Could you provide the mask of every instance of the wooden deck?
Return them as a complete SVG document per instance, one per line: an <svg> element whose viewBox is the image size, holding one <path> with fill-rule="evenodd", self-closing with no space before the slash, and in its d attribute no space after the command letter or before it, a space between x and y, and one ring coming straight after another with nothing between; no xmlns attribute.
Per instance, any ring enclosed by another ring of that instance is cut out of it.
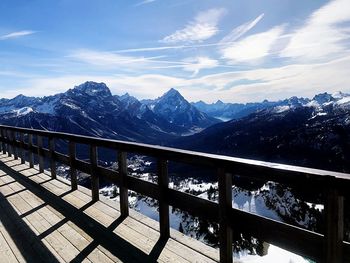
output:
<svg viewBox="0 0 350 263"><path fill-rule="evenodd" d="M120 218L119 204L106 199L100 196L100 201L91 202L91 191L80 186L74 192L68 182L62 179L54 179L46 173L40 173L38 167L29 168L28 164L21 164L21 160L16 160L4 154L0 154L0 262L142 262L219 262L219 251L174 230L170 231L171 237L166 240L160 239L159 228L159 223L130 209L130 216L124 219Z"/></svg>

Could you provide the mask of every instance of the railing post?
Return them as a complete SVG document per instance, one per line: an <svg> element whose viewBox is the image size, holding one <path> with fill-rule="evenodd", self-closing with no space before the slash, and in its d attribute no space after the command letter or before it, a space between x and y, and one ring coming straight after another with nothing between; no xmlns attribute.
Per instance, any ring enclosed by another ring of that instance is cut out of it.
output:
<svg viewBox="0 0 350 263"><path fill-rule="evenodd" d="M326 190L325 215L325 262L330 263L343 262L343 245L344 223L344 197L340 194L332 179L326 186L328 189Z"/></svg>
<svg viewBox="0 0 350 263"><path fill-rule="evenodd" d="M119 151L118 154L118 168L120 180L119 192L120 196L120 206L121 216L126 218L129 214L128 196L127 179L127 153L125 152Z"/></svg>
<svg viewBox="0 0 350 263"><path fill-rule="evenodd" d="M0 130L0 153L3 149L2 148L2 139L3 141L2 135L2 131L1 133L2 129L1 127Z"/></svg>
<svg viewBox="0 0 350 263"><path fill-rule="evenodd" d="M94 201L94 202L99 200L99 178L97 172L97 160L98 156L97 151L97 147L94 145L90 145L90 154L91 172L91 181L92 197L92 201Z"/></svg>
<svg viewBox="0 0 350 263"><path fill-rule="evenodd" d="M229 262L232 263L233 254L232 249L232 228L230 220L230 213L232 209L232 174L227 174L223 168L218 168L218 177L219 199L219 234L220 256L220 262L225 263Z"/></svg>
<svg viewBox="0 0 350 263"><path fill-rule="evenodd" d="M11 144L11 141L10 130L6 130L7 143L8 147L7 146L8 150L8 157L11 157L12 155L13 148Z"/></svg>
<svg viewBox="0 0 350 263"><path fill-rule="evenodd" d="M53 137L49 137L49 142L50 160L50 165L51 175L52 179L56 179L56 171L55 150L55 139Z"/></svg>
<svg viewBox="0 0 350 263"><path fill-rule="evenodd" d="M6 154L6 150L5 137L4 129L1 129L2 144L1 142L2 146L2 150L3 154Z"/></svg>
<svg viewBox="0 0 350 263"><path fill-rule="evenodd" d="M16 146L16 141L17 143L16 137L16 133L15 131L11 131L11 140L13 145L13 149L14 159L17 160L18 160L18 148Z"/></svg>
<svg viewBox="0 0 350 263"><path fill-rule="evenodd" d="M33 136L32 134L28 134L28 143L29 149L28 153L29 157L29 164L30 168L33 168L34 166L34 158L32 149L33 143Z"/></svg>
<svg viewBox="0 0 350 263"><path fill-rule="evenodd" d="M42 136L38 135L37 138L37 144L38 150L37 155L38 153L39 167L39 172L42 173L44 172L44 158L42 154L43 140Z"/></svg>
<svg viewBox="0 0 350 263"><path fill-rule="evenodd" d="M20 148L20 152L21 164L25 164L25 160L24 147L24 135L21 131L19 134Z"/></svg>
<svg viewBox="0 0 350 263"><path fill-rule="evenodd" d="M76 155L76 146L75 142L71 141L69 141L69 158L70 168L71 186L72 190L77 190L78 183L77 182L77 172L75 167Z"/></svg>
<svg viewBox="0 0 350 263"><path fill-rule="evenodd" d="M162 239L166 239L169 238L170 234L169 211L168 196L168 194L167 196L169 181L168 172L168 161L164 159L161 158L157 160L158 179L159 193L159 216L160 230L160 234Z"/></svg>

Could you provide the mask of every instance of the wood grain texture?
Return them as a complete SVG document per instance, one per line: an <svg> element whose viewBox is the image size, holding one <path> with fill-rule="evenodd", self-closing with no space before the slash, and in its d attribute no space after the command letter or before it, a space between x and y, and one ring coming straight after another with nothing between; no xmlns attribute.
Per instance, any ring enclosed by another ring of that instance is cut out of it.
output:
<svg viewBox="0 0 350 263"><path fill-rule="evenodd" d="M101 196L101 201L91 202L91 191L78 185L78 190L72 191L70 185L63 178L53 179L49 173L41 173L35 168L23 170L24 165L19 161L2 154L0 158L0 170L5 173L0 178L0 209L7 213L0 213L0 258L11 262L156 262L218 262L218 253L212 253L213 249L196 240L184 236L177 231L173 232L176 238L171 238L165 242L159 242L160 232L154 228L158 223L150 219L146 222L143 215L131 210L130 216L120 219L120 209L118 203L106 200ZM206 251L212 252L207 256Z"/></svg>

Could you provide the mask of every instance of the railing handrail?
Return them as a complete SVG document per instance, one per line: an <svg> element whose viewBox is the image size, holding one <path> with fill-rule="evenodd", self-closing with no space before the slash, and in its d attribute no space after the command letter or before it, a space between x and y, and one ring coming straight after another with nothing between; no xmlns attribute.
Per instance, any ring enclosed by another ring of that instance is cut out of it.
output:
<svg viewBox="0 0 350 263"><path fill-rule="evenodd" d="M25 133L68 140L74 140L75 142L84 144L88 141L97 146L109 148L117 150L124 150L126 147L128 152L133 152L144 153L149 156L158 157L163 157L170 160L182 155L183 162L203 164L208 166L232 168L246 168L248 165L251 168L257 167L261 171L270 171L274 172L283 171L283 173L288 173L296 175L304 174L310 176L329 176L340 179L350 180L350 174L346 173L332 171L284 164L256 160L222 155L206 153L169 147L164 146L141 143L96 137L52 131L25 128L2 125L0 127L10 130Z"/></svg>
<svg viewBox="0 0 350 263"><path fill-rule="evenodd" d="M76 172L78 170L91 174L92 182L91 186L93 202L98 200L99 178L102 177L118 185L120 189L120 203L122 216L128 216L128 204L127 191L132 190L159 200L160 233L162 238L169 238L169 205L173 206L194 214L218 221L220 225L220 262L232 262L232 238L231 229L235 230L234 226L239 227L242 231L315 260L323 260L327 262L340 262L341 258L350 260L350 244L343 241L343 197L350 185L350 174L259 161L171 148L140 143L130 142L57 132L23 128L0 125L0 146L3 152L13 155L15 159L21 158L21 162L24 163L24 150L29 151L29 166L33 167L33 153L39 157L39 170L44 172L44 157L49 158L52 178L56 178L56 160L71 167L70 172L73 190L77 189ZM319 187L324 197L326 219L324 235L243 211L232 208L232 174L300 186ZM169 188L168 181L168 161L208 166L217 169L219 188L219 203L203 199ZM136 153L158 158L157 163L158 184L145 181L127 175L126 153ZM118 172L98 165L97 147L109 148L118 151ZM76 158L76 143L88 145L90 149L90 158L88 162ZM62 139L69 142L68 156L55 150L55 139ZM43 147L43 137L48 138L48 149ZM33 145L33 135L37 135L37 144ZM25 134L29 135L28 142L24 142Z"/></svg>

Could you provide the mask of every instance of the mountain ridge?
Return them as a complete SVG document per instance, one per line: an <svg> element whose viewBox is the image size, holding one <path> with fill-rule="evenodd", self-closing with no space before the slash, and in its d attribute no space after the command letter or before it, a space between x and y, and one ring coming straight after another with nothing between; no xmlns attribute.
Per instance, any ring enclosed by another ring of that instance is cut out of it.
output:
<svg viewBox="0 0 350 263"><path fill-rule="evenodd" d="M343 94L336 96L326 93L316 95L311 99L301 101L294 98L290 99L288 105L279 105L256 112L242 118L214 125L195 135L180 138L172 146L192 150L259 160L297 165L329 170L335 170L343 172L350 172L350 167L348 163L350 159L350 94Z"/></svg>
<svg viewBox="0 0 350 263"><path fill-rule="evenodd" d="M146 105L128 94L120 96L112 94L106 84L88 81L64 92L44 97L28 97L23 95L19 95L14 98L0 100L0 119L3 124L33 128L68 132L92 136L160 144L164 144L170 140L185 133L190 133L197 128L197 123L184 120L184 125L179 125L177 122L173 123L166 118L163 115L153 111ZM174 88L162 96L170 100L174 98L180 103L189 104ZM203 121L200 126L203 130L213 122L207 121ZM173 119L181 119L180 113L174 112ZM167 107L166 102L158 103L159 107ZM194 110L196 114L206 117L197 110Z"/></svg>

